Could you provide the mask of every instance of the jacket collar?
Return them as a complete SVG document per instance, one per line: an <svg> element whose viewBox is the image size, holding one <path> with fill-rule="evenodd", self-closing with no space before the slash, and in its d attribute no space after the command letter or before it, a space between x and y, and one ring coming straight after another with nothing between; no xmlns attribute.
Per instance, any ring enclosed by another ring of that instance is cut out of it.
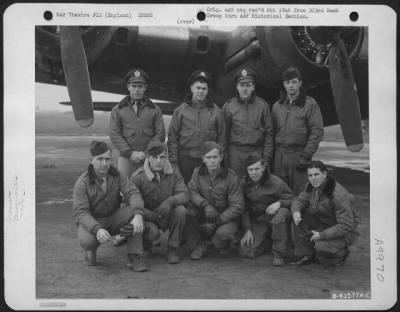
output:
<svg viewBox="0 0 400 312"><path fill-rule="evenodd" d="M218 174L217 176L221 176L222 178L226 178L228 174L228 168L225 166L223 160L220 165L221 166L220 169L221 169ZM199 168L198 172L200 176L208 175L208 170L205 164L203 163Z"/></svg>
<svg viewBox="0 0 400 312"><path fill-rule="evenodd" d="M95 181L100 179L98 177L96 174L92 164L91 163L88 167L88 172L89 184L95 184ZM115 177L119 176L119 172L118 171L115 167L111 166L108 172L108 174Z"/></svg>
<svg viewBox="0 0 400 312"><path fill-rule="evenodd" d="M132 104L132 102L130 96L128 95L121 100L119 104L118 103L119 108L122 108L131 104ZM155 104L146 96L144 96L142 101L143 105L147 105L153 108L155 107Z"/></svg>
<svg viewBox="0 0 400 312"><path fill-rule="evenodd" d="M151 170L148 158L146 158L144 162L143 168L146 176L149 181L151 181L155 178L155 174ZM166 159L165 164L163 170L163 174L168 175L172 174L173 172L172 166L170 162L167 160Z"/></svg>
<svg viewBox="0 0 400 312"><path fill-rule="evenodd" d="M304 107L306 100L306 92L304 88L302 87L301 86L300 91L298 97L294 100L293 105L299 106L300 107ZM284 91L282 91L280 97L278 101L280 103L278 104L289 103L289 101L286 90Z"/></svg>
<svg viewBox="0 0 400 312"><path fill-rule="evenodd" d="M323 194L328 197L331 198L332 198L335 189L336 183L336 182L334 178L328 175L326 183L322 190L321 194ZM307 183L305 191L309 193L311 193L313 190L311 183Z"/></svg>
<svg viewBox="0 0 400 312"><path fill-rule="evenodd" d="M256 184L249 176L247 170L246 170L244 178L244 185L247 186L254 184L266 185L266 184L269 179L271 175L269 167L266 164L266 168L263 174L258 182Z"/></svg>
<svg viewBox="0 0 400 312"><path fill-rule="evenodd" d="M190 106L192 107L192 94L191 92L185 96L184 101L186 103ZM207 94L206 101L206 107L211 108L215 107L214 106L214 104L210 97Z"/></svg>

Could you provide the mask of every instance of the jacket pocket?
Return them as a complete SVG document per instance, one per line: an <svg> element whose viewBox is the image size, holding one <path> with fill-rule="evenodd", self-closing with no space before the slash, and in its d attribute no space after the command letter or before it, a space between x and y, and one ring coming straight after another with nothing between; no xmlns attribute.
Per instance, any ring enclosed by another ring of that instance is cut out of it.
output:
<svg viewBox="0 0 400 312"><path fill-rule="evenodd" d="M259 144L263 142L263 141L265 130L264 128L250 128L248 132L249 143L255 144Z"/></svg>
<svg viewBox="0 0 400 312"><path fill-rule="evenodd" d="M132 127L123 127L122 129L122 133L123 137L127 138L132 137L136 135L136 129Z"/></svg>
<svg viewBox="0 0 400 312"><path fill-rule="evenodd" d="M187 146L191 141L193 137L194 133L194 131L189 129L184 129L186 130L182 130L180 134L180 142L179 140L180 147L187 147Z"/></svg>
<svg viewBox="0 0 400 312"><path fill-rule="evenodd" d="M148 137L152 137L154 136L154 132L153 129L148 128L144 128L143 130L143 134Z"/></svg>
<svg viewBox="0 0 400 312"><path fill-rule="evenodd" d="M299 109L295 110L292 115L292 124L294 128L306 128L306 116L305 118L306 113L304 110L304 108Z"/></svg>
<svg viewBox="0 0 400 312"><path fill-rule="evenodd" d="M236 136L237 137L241 136L243 132L242 126L240 125L234 124L231 129L232 136Z"/></svg>
<svg viewBox="0 0 400 312"><path fill-rule="evenodd" d="M287 137L289 146L290 145L296 145L302 146L306 144L307 142L307 133L308 135L307 129L306 129L303 127L294 127L289 129L291 130L287 132Z"/></svg>

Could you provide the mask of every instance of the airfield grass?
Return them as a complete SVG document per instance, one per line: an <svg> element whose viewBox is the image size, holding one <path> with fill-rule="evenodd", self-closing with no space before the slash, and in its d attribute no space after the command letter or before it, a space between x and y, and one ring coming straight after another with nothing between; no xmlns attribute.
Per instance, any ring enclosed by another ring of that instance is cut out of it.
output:
<svg viewBox="0 0 400 312"><path fill-rule="evenodd" d="M152 299L329 299L332 291L370 291L370 249L369 232L370 228L369 185L369 174L346 169L332 168L331 173L355 195L361 223L359 229L361 238L350 248L351 254L343 268L325 268L317 264L300 267L289 265L277 268L272 266L271 251L253 260L243 258L233 255L227 258L221 257L213 249L203 261L194 262L188 259L189 250L182 248L181 253L182 259L180 265L168 265L165 258L166 244L166 233L162 237L161 246L154 248L155 257L147 261L151 269L145 273L135 273L128 270L125 264L126 260L125 247L115 248L109 243L99 248L98 253L99 266L86 267L83 262L83 252L79 246L72 217L72 190L77 177L86 169L88 162L88 145L93 138L109 141L107 136L108 114L96 115L96 121L93 128L85 129L75 128L71 114L65 113L61 114L57 113L51 118L45 114L37 114L36 121L36 298L58 299L145 298ZM291 308L289 300L287 308Z"/></svg>

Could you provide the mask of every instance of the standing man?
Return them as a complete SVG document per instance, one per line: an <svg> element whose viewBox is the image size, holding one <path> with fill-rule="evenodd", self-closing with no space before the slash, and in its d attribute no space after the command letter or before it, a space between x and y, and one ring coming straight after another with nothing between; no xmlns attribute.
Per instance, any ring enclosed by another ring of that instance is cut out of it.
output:
<svg viewBox="0 0 400 312"><path fill-rule="evenodd" d="M323 137L323 122L321 113L318 105L312 97L306 96L305 88L302 88L302 80L300 72L297 68L291 67L282 74L285 91L281 97L274 105L272 111L273 124L275 139L275 149L273 173L282 178L297 195L303 190L307 180L306 169L318 147Z"/></svg>
<svg viewBox="0 0 400 312"><path fill-rule="evenodd" d="M170 125L168 135L168 150L171 163L177 164L186 183L188 183L192 175L194 168L202 164L201 149L201 145L206 141L214 141L223 146L225 138L225 125L221 110L208 96L211 79L210 75L204 71L197 70L193 72L189 79L190 92L185 98L183 103L178 107L174 111Z"/></svg>
<svg viewBox="0 0 400 312"><path fill-rule="evenodd" d="M246 175L244 179L242 188L246 206L246 211L242 216L242 226L244 234L240 242L239 254L251 258L261 255L264 251L265 241L271 237L272 240L273 265L278 266L284 265L284 258L287 254L287 248L289 237L290 211L289 211L294 195L288 186L280 179L270 173L268 166L263 159L258 156L249 156L246 162Z"/></svg>
<svg viewBox="0 0 400 312"><path fill-rule="evenodd" d="M202 146L202 150L203 164L195 169L188 186L191 198L191 204L188 213L186 239L189 246L194 249L189 257L194 260L200 260L206 251L206 247L205 240L210 238L215 247L224 255L229 251L231 242L234 238L239 226L241 214L244 212L244 203L239 180L234 171L226 167L222 162L223 156L223 151L220 145L211 141L207 141Z"/></svg>
<svg viewBox="0 0 400 312"><path fill-rule="evenodd" d="M189 194L186 186L178 170L174 170L167 158L166 147L162 142L150 142L146 150L146 158L143 167L133 173L131 180L135 184L142 194L144 201L144 217L145 225L143 237L143 242L145 255L152 256L151 246L153 241L159 238L159 231L160 227L164 231L169 228L169 233L167 257L168 263L172 264L179 263L180 259L177 250L181 242L186 218L186 209L184 205L187 205L189 201Z"/></svg>
<svg viewBox="0 0 400 312"><path fill-rule="evenodd" d="M145 95L149 79L148 75L142 69L132 69L125 75L125 79L130 95L123 98L121 102L113 108L110 117L110 138L115 147L119 150L118 169L122 177L129 178L132 172L139 168L143 163L145 156L144 150L145 150L150 141L157 141L164 142L165 138L165 129L161 109L148 98Z"/></svg>
<svg viewBox="0 0 400 312"><path fill-rule="evenodd" d="M88 265L96 265L96 250L101 244L111 240L111 235L115 235L120 233L120 229L129 224L132 229L132 234L128 238L127 250L130 267L135 271L141 272L147 269L142 259L142 243L140 234L143 230L143 201L139 192L135 186L127 180L122 178L114 167L111 166L111 149L103 142L93 141L90 146L91 160L88 170L79 177L74 186L73 195L73 213L78 232L78 236L81 247L85 250L85 260ZM121 206L121 199L120 192L126 198L129 205Z"/></svg>
<svg viewBox="0 0 400 312"><path fill-rule="evenodd" d="M256 74L251 69L245 68L238 71L235 76L235 80L237 95L225 103L223 107L223 113L226 124L227 146L227 154L229 167L235 171L239 178L243 177L245 173L244 166L244 162L249 154L253 154L262 157L268 164L271 162L273 154L273 138L270 108L268 103L255 95Z"/></svg>
<svg viewBox="0 0 400 312"><path fill-rule="evenodd" d="M311 262L314 257L323 264L330 266L342 266L349 254L348 246L352 245L359 234L357 229L358 225L358 218L355 212L353 203L354 197L341 185L332 177L328 175L326 165L320 161L313 161L307 166L307 171L309 182L299 196L294 199L291 208L294 226L293 227L295 254L297 258L294 264L305 264Z"/></svg>

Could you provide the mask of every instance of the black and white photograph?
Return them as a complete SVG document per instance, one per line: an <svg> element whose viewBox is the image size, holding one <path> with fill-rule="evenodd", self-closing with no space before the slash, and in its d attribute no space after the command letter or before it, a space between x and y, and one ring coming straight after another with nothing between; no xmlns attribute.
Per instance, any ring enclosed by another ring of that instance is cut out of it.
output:
<svg viewBox="0 0 400 312"><path fill-rule="evenodd" d="M5 255L6 297L9 307L39 309L227 309L387 309L396 302L395 204L396 200L395 83L395 65L379 67L383 59L395 62L394 52L385 51L379 43L395 37L395 27L382 34L379 22L366 16L379 15L391 26L394 12L384 7L305 5L164 5L164 9L174 15L173 21L157 18L163 6L89 6L57 5L45 10L32 6L40 15L27 22L31 27L21 30L29 39L29 58L18 59L18 40L5 32L6 54L19 70L29 66L29 89L17 94L18 76L6 72L5 114L16 123L5 122L5 146L11 146L5 156ZM30 295L26 303L20 302L25 289ZM22 105L17 109L10 104L17 100ZM24 99L30 107L23 115ZM26 278L24 289L15 289ZM25 149L29 150L29 159L24 162ZM384 127L394 135L381 134ZM13 239L24 243L13 247Z"/></svg>

